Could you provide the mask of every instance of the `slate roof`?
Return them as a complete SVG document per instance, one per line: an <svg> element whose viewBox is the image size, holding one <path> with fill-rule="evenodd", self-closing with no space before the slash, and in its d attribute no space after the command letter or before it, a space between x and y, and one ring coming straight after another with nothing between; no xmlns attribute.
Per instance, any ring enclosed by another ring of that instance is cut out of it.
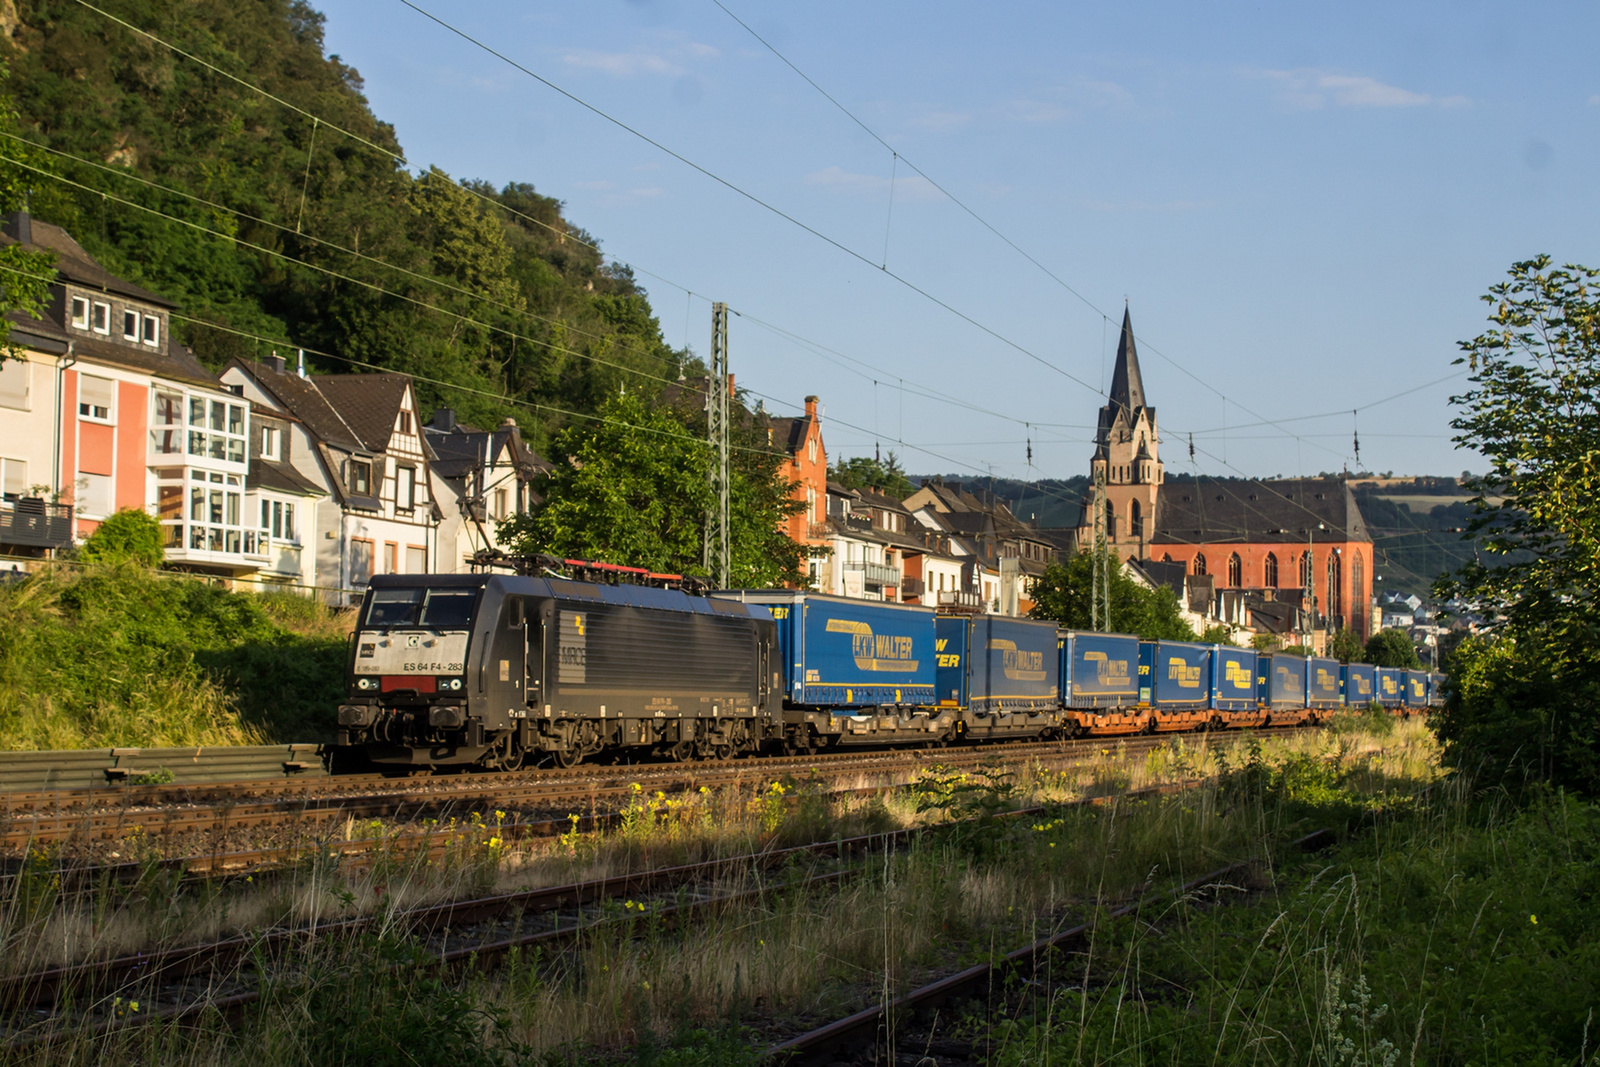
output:
<svg viewBox="0 0 1600 1067"><path fill-rule="evenodd" d="M95 260L61 227L32 218L24 212L13 212L5 217L3 232L0 232L0 246L22 245L31 249L52 251L56 257L55 267L62 278L83 286L128 297L163 308L176 308L176 303L109 272Z"/></svg>
<svg viewBox="0 0 1600 1067"><path fill-rule="evenodd" d="M1307 540L1306 530L1321 522L1326 528L1314 531L1317 542L1359 542L1372 540L1348 484L1338 478L1289 479L1268 481L1222 481L1206 478L1170 478L1159 488L1152 544L1269 543L1302 544Z"/></svg>
<svg viewBox="0 0 1600 1067"><path fill-rule="evenodd" d="M523 444L519 435L508 425L492 431L485 431L469 425L457 423L449 431L429 424L423 427L426 442L433 455L431 468L443 478L463 478L485 461L494 461L505 450L511 451L511 462L526 475L552 469L552 465Z"/></svg>
<svg viewBox="0 0 1600 1067"><path fill-rule="evenodd" d="M410 378L404 374L382 373L364 374L318 375L316 379L317 388L355 434L357 439L370 452L383 452L388 447Z"/></svg>
<svg viewBox="0 0 1600 1067"><path fill-rule="evenodd" d="M360 451L365 448L355 433L319 390L318 385L327 380L321 377L302 378L292 371L278 371L266 363L237 359L237 363L244 369L290 413L302 423L319 441L353 451Z"/></svg>
<svg viewBox="0 0 1600 1067"><path fill-rule="evenodd" d="M797 417L775 417L770 419L769 427L772 431L771 443L775 447L783 447L790 456L797 453L805 441L811 419L805 416Z"/></svg>
<svg viewBox="0 0 1600 1067"><path fill-rule="evenodd" d="M252 459L249 474L249 484L251 488L261 488L303 495L326 496L326 489L304 477L290 465L265 460L257 456Z"/></svg>
<svg viewBox="0 0 1600 1067"><path fill-rule="evenodd" d="M1146 404L1129 311L1126 307L1116 358L1110 395L1110 404L1113 408L1120 407L1132 413Z"/></svg>

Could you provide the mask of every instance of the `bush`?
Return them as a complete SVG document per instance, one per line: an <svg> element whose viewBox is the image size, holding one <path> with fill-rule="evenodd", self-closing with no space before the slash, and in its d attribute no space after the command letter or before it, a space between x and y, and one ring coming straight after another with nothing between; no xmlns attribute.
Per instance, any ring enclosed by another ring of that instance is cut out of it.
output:
<svg viewBox="0 0 1600 1067"><path fill-rule="evenodd" d="M1433 727L1443 746L1443 762L1488 780L1513 785L1540 779L1591 796L1600 796L1600 635L1580 627L1568 631L1546 630L1513 637L1464 639L1451 656L1451 692L1446 705L1432 716Z"/></svg>
<svg viewBox="0 0 1600 1067"><path fill-rule="evenodd" d="M1409 634L1396 627L1377 631L1366 643L1366 662L1387 668L1420 669L1421 664Z"/></svg>
<svg viewBox="0 0 1600 1067"><path fill-rule="evenodd" d="M205 745L319 740L330 734L331 711L341 697L345 650L342 620L317 603L287 596L234 593L200 580L169 575L127 562L45 570L24 583L0 588L0 747L12 749Z"/></svg>
<svg viewBox="0 0 1600 1067"><path fill-rule="evenodd" d="M163 560L163 540L162 529L158 521L142 509L124 508L105 519L86 541L80 551L79 558L86 562L111 563L131 562L154 568Z"/></svg>

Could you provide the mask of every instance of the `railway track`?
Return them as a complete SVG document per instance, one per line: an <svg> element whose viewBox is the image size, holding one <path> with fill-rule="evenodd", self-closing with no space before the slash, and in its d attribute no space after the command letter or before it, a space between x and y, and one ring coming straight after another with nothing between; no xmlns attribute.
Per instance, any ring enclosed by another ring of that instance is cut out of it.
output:
<svg viewBox="0 0 1600 1067"><path fill-rule="evenodd" d="M1123 738L1089 738L1049 742L1019 742L918 750L864 750L698 764L650 764L541 770L521 773L401 779L366 776L272 780L187 786L155 785L129 786L112 794L105 789L39 791L0 795L0 851L18 852L44 845L106 846L136 835L147 841L192 841L199 835L217 843L269 833L287 833L300 840L321 840L347 820L381 819L405 821L458 818L495 811L515 813L522 822L587 808L590 814L633 793L752 786L792 775L824 780L854 775L913 775L930 767L974 768L992 761L1036 761L1049 766L1085 762L1110 750L1129 757L1141 756L1172 739L1164 734ZM1231 741L1246 734L1221 735Z"/></svg>
<svg viewBox="0 0 1600 1067"><path fill-rule="evenodd" d="M402 911L141 952L0 977L0 1040L15 1046L45 1039L64 1022L96 1034L127 1026L178 1022L215 1012L234 1022L262 998L263 979L276 969L293 966L294 954L312 946L381 930L420 941L431 967L490 969L511 952L571 943L605 930L644 921L667 928L728 907L784 892L811 891L841 885L862 874L854 858L907 846L915 838L950 825L897 830L621 875L605 879L455 901ZM1199 783L1188 782L1073 802L1088 806L1178 792ZM1046 807L1029 807L1000 813L1006 819L1044 814ZM781 869L788 873L778 881L764 881L764 874ZM614 901L628 897L628 907L619 915Z"/></svg>

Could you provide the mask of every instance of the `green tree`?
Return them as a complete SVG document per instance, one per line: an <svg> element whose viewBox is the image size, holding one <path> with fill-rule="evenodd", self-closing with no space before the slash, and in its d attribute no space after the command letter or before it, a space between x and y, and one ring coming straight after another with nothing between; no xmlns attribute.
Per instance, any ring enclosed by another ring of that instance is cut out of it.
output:
<svg viewBox="0 0 1600 1067"><path fill-rule="evenodd" d="M1464 598L1493 621L1491 637L1463 642L1450 657L1453 694L1434 722L1448 763L1513 780L1536 777L1592 794L1600 793L1600 515L1600 271L1576 265L1555 268L1546 255L1514 264L1507 279L1493 286L1483 298L1490 306L1488 330L1459 346L1471 373L1469 390L1454 398L1456 441L1480 451L1491 464L1486 474L1463 481L1476 495L1469 531L1478 535L1485 562L1474 561L1436 584L1436 596Z"/></svg>
<svg viewBox="0 0 1600 1067"><path fill-rule="evenodd" d="M916 486L907 478L896 454L891 450L883 460L866 457L854 457L840 461L829 466L829 479L851 489L872 489L902 500L916 491Z"/></svg>
<svg viewBox="0 0 1600 1067"><path fill-rule="evenodd" d="M14 244L0 247L0 363L17 354L9 339L11 322L8 316L14 312L37 317L43 308L54 273L54 256L46 252L28 250ZM29 196L47 162L43 154L12 136L3 136L0 151L17 162L0 161L0 215L29 207ZM14 135L17 128L17 110L10 95L0 95L0 135ZM9 66L0 61L0 82L9 81Z"/></svg>
<svg viewBox="0 0 1600 1067"><path fill-rule="evenodd" d="M1396 628L1381 629L1367 640L1364 652L1365 662L1384 667L1410 669L1421 669L1421 664L1410 636L1406 631Z"/></svg>
<svg viewBox="0 0 1600 1067"><path fill-rule="evenodd" d="M112 563L133 562L149 567L157 567L163 559L163 530L158 521L147 512L138 508L124 508L107 517L86 540L81 550L81 558L88 562Z"/></svg>
<svg viewBox="0 0 1600 1067"><path fill-rule="evenodd" d="M1340 628L1335 634L1328 647L1328 654L1345 664L1365 662L1365 648L1355 632L1347 628Z"/></svg>
<svg viewBox="0 0 1600 1067"><path fill-rule="evenodd" d="M501 538L514 552L592 559L674 573L703 574L703 537L705 516L713 501L709 485L710 448L671 413L633 395L615 397L602 407L597 420L573 425L556 438L556 465L542 486L546 502L530 515L516 517L501 526ZM803 547L780 530L781 521L802 507L790 498L792 484L783 477L781 456L740 447L731 475L730 581L737 587L764 587L800 582Z"/></svg>
<svg viewBox="0 0 1600 1067"><path fill-rule="evenodd" d="M1144 640L1196 640L1195 632L1181 617L1175 592L1164 585L1151 589L1133 579L1114 555L1110 560L1110 631L1136 634ZM1043 575L1031 582L1029 596L1035 603L1029 616L1039 619L1052 619L1068 629L1089 630L1092 626L1092 593L1095 556L1092 552L1080 552L1065 561L1051 562Z"/></svg>

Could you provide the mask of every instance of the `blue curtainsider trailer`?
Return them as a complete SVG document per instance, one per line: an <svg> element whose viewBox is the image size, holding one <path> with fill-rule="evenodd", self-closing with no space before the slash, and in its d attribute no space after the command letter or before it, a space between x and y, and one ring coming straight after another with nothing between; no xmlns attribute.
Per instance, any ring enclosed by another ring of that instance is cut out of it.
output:
<svg viewBox="0 0 1600 1067"><path fill-rule="evenodd" d="M1312 657L1306 661L1306 680L1307 706L1319 710L1332 710L1342 707L1344 702L1342 690L1340 664L1335 658Z"/></svg>
<svg viewBox="0 0 1600 1067"><path fill-rule="evenodd" d="M1351 663L1343 666L1341 670L1343 695L1345 706L1354 709L1364 709L1376 696L1376 668L1371 665Z"/></svg>
<svg viewBox="0 0 1600 1067"><path fill-rule="evenodd" d="M1168 710L1206 708L1210 701L1210 684L1211 646L1184 642L1156 641L1141 643L1140 676L1140 700L1154 708Z"/></svg>
<svg viewBox="0 0 1600 1067"><path fill-rule="evenodd" d="M1403 669L1376 667L1377 698L1381 705L1390 708L1403 707L1405 699L1406 673Z"/></svg>
<svg viewBox="0 0 1600 1067"><path fill-rule="evenodd" d="M1061 657L1060 676L1061 703L1064 707L1076 709L1114 709L1133 706L1140 701L1139 661L1140 643L1137 636L1094 632L1069 631L1061 633L1058 643Z"/></svg>
<svg viewBox="0 0 1600 1067"><path fill-rule="evenodd" d="M970 626L967 660L967 705L977 714L1053 711L1057 707L1060 671L1057 630L1053 623L988 615L968 618L938 620L941 638L947 631L947 622L958 622Z"/></svg>
<svg viewBox="0 0 1600 1067"><path fill-rule="evenodd" d="M1209 707L1219 711L1253 711L1258 705L1256 674L1257 654L1254 650L1219 645L1212 650Z"/></svg>
<svg viewBox="0 0 1600 1067"><path fill-rule="evenodd" d="M767 606L776 622L782 663L779 670L787 704L799 707L842 710L887 706L929 705L935 703L936 645L936 617L932 608L843 598L802 591L765 590L720 593L716 596Z"/></svg>
<svg viewBox="0 0 1600 1067"><path fill-rule="evenodd" d="M1426 709L1429 705L1429 676L1427 672L1406 670L1404 706L1410 709Z"/></svg>
<svg viewBox="0 0 1600 1067"><path fill-rule="evenodd" d="M1259 656L1257 673L1259 701L1265 706L1275 710L1303 709L1307 706L1306 699L1307 659L1300 657L1273 654Z"/></svg>

